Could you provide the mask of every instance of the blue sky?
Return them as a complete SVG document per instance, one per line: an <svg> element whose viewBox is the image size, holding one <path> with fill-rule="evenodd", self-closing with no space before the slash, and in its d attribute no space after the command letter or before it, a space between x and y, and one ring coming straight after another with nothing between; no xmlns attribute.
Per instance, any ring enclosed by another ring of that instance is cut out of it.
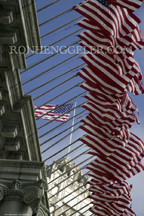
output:
<svg viewBox="0 0 144 216"><path fill-rule="evenodd" d="M144 172L142 172L130 179L129 178L129 182L133 184L132 194L133 202L133 210L136 212L137 216L143 216L144 214ZM139 125L134 124L131 131L137 135L144 141L144 95L140 95L138 96L132 97L133 100L136 105L138 106L140 113L138 117L140 121L141 124ZM142 50L137 50L135 53L135 58L138 62L141 68L141 70L144 76L144 49ZM143 36L144 34L144 2L142 6L135 14L141 19L141 23L140 26ZM144 164L144 159L143 162ZM143 82L144 84L144 81Z"/></svg>
<svg viewBox="0 0 144 216"><path fill-rule="evenodd" d="M24 93L26 93L30 90L76 66L84 62L80 59L80 55L78 55L55 68L49 71L50 68L72 56L72 55L67 53L63 54L58 54L51 58L52 53L50 54L37 54L32 57L27 59L27 63L28 67L37 62L49 56L49 59L41 64L31 69L26 72L21 74L22 82L23 83L35 75L45 70L48 70L48 72L33 81L23 85ZM40 105L48 100L50 104L59 104L63 103L73 97L83 92L83 91L80 87L76 87L57 98L52 100L51 99L57 95L70 88L76 84L82 81L82 78L76 77L62 85L48 92L48 93L34 101L35 105ZM133 210L136 212L137 216L144 216L144 184L143 186L144 178L144 172L143 172L127 181L133 184L132 194L133 202ZM39 24L46 20L72 7L82 1L78 0L60 0L59 2L38 13L38 18ZM55 19L40 27L40 34L41 36L46 33L51 31L61 25L73 19L80 15L74 11L71 11ZM140 114L139 113L138 117L141 123L140 125L133 124L131 131L137 135L144 141L144 95L139 96L132 96L134 103L138 106ZM45 46L49 45L62 38L79 29L79 27L75 25L75 22L72 23L47 36L42 39L42 45ZM64 80L69 78L75 74L82 67L79 67L77 71L73 71L62 77L57 79L41 88L35 91L30 94L34 98L44 92L49 90ZM69 142L69 135L48 151L42 155L44 159L51 155L55 152L66 146ZM54 47L58 46L60 47L69 45L78 40L77 34L82 31L78 31L80 32L74 34L55 44ZM72 122L73 121L69 121L57 129L48 134L40 139L41 143L46 140L65 129L71 126ZM135 52L135 57L139 64L143 73L144 70L144 50L138 51ZM142 22L140 26L143 36L144 34L144 3L141 8L137 12L136 10L136 15L140 18ZM38 130L39 136L60 124L59 122L54 122ZM47 143L41 149L42 151L49 146L55 142L61 139L68 132L65 132ZM63 155L67 154L67 148L61 153L53 157L45 163L49 164L56 160ZM42 7L51 2L52 0L47 1L43 0L36 0L37 9ZM82 151L86 151L87 148L84 145L75 152L71 154L71 158L73 158L80 154ZM79 129L73 133L73 141L77 139L83 135L83 131ZM89 156L85 155L80 157L76 160L77 164ZM39 127L45 123L45 120L37 120L37 126ZM77 105L85 101L81 96L77 98ZM84 117L83 113L80 118L75 118L75 123L80 121ZM71 149L75 148L82 143L78 142L73 145ZM76 109L76 114L84 109L81 108ZM75 46L75 51L78 44L78 42ZM70 102L74 103L74 99ZM70 132L70 129L67 131ZM80 124L78 123L78 127ZM77 127L76 125L74 129Z"/></svg>

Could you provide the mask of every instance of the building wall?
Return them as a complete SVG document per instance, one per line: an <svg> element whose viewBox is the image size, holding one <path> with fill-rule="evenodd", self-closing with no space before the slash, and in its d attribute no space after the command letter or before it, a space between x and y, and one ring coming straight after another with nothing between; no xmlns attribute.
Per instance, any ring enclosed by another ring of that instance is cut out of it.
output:
<svg viewBox="0 0 144 216"><path fill-rule="evenodd" d="M90 207L90 199L86 197L90 196L89 195L87 180L83 175L81 170L80 169L76 164L71 162L70 163L68 159L63 159L63 160L50 166L47 166L47 171L48 195L50 208L51 216L63 215L70 215L73 213L74 216L84 215L87 216L91 214L88 210Z"/></svg>
<svg viewBox="0 0 144 216"><path fill-rule="evenodd" d="M35 117L33 107L33 102L31 96L24 95L21 80L19 69L26 69L25 53L28 49L35 50L41 46L38 21L37 20L37 14L34 0L0 0L0 215L19 215L26 214L30 216L34 215L37 216L48 216L49 214L48 208L46 176L45 173L45 166L42 161Z"/></svg>

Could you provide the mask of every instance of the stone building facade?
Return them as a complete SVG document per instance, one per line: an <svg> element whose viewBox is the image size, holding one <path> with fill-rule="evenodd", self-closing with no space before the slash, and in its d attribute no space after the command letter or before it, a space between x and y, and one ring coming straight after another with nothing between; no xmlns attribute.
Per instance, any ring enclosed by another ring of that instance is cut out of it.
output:
<svg viewBox="0 0 144 216"><path fill-rule="evenodd" d="M0 216L4 216L10 214L32 216L48 216L49 214L48 206L46 176L44 163L42 161L35 117L34 118L33 102L31 96L24 95L22 87L19 69L26 69L26 64L24 52L27 52L29 47L31 49L40 48L41 44L40 40L39 29L35 4L35 0L0 0Z"/></svg>
<svg viewBox="0 0 144 216"><path fill-rule="evenodd" d="M67 216L72 215L77 216L81 215L82 216L87 216L91 214L88 210L90 207L90 199L88 198L89 194L87 181L89 180L83 176L82 172L78 166L74 163L70 162L69 160L65 158L57 163L53 163L51 166L47 166L46 168L47 174L48 190L48 194L50 209L50 215L52 216L56 216L60 215L63 216Z"/></svg>

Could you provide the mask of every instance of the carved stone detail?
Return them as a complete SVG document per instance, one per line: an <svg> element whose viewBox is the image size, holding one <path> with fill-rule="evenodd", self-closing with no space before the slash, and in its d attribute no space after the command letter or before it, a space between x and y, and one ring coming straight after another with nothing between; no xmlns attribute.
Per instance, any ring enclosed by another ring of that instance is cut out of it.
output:
<svg viewBox="0 0 144 216"><path fill-rule="evenodd" d="M0 202L4 197L4 192L1 188L0 191Z"/></svg>
<svg viewBox="0 0 144 216"><path fill-rule="evenodd" d="M34 188L30 188L30 190L28 190L25 194L23 199L25 203L29 205L34 202L35 198L36 200L38 196L38 191L36 187Z"/></svg>
<svg viewBox="0 0 144 216"><path fill-rule="evenodd" d="M32 208L33 212L33 214L35 214L38 216L47 216L49 215L49 211L42 203L44 195L44 190L46 183L44 180L40 180L35 182L28 183L24 183L18 180L16 180L12 182L8 181L0 180L0 202L4 199L5 201L5 197L8 198L9 196L12 197L19 197L20 200L23 200L24 203Z"/></svg>
<svg viewBox="0 0 144 216"><path fill-rule="evenodd" d="M35 213L39 207L39 205L41 201L41 199L43 195L43 191L37 187L35 185L34 187L30 187L26 188L26 189L23 200L25 204L30 205L33 209Z"/></svg>
<svg viewBox="0 0 144 216"><path fill-rule="evenodd" d="M41 202L37 213L36 216L46 216L50 214L49 210L48 210Z"/></svg>

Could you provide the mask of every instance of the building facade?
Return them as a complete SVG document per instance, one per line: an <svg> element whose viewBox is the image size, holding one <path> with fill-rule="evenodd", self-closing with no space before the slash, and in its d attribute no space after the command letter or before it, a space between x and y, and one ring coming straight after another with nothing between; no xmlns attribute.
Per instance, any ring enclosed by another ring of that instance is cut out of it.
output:
<svg viewBox="0 0 144 216"><path fill-rule="evenodd" d="M42 216L49 216L47 193L47 189L45 167L44 163L42 161L39 142L33 108L33 102L31 96L24 95L22 87L19 69L26 69L25 53L30 49L40 48L41 44L40 40L39 29L35 4L35 0L0 0L0 216L11 215Z"/></svg>
<svg viewBox="0 0 144 216"><path fill-rule="evenodd" d="M57 163L53 163L51 166L47 166L46 168L47 174L48 190L48 194L50 209L50 215L53 216L57 216L59 215L64 216L68 215L66 216L72 215L77 216L81 215L82 216L86 216L90 215L89 209L91 205L90 203L91 201L88 197L90 193L88 190L88 186L87 181L90 179L85 178L80 169L76 164L71 162L67 159L65 158Z"/></svg>

